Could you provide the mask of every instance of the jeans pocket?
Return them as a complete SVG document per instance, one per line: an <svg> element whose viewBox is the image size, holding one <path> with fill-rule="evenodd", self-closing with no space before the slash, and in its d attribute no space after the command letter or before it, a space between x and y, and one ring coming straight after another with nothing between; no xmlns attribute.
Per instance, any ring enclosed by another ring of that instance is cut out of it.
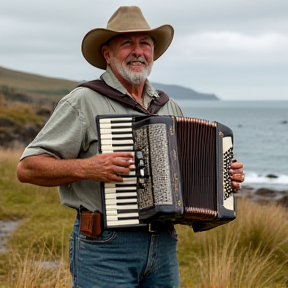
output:
<svg viewBox="0 0 288 288"><path fill-rule="evenodd" d="M172 238L176 241L178 241L178 236L176 231L175 228L171 228L173 229L169 229L168 232Z"/></svg>
<svg viewBox="0 0 288 288"><path fill-rule="evenodd" d="M117 237L117 233L115 231L109 230L105 230L101 235L101 236L96 238L87 236L81 234L79 235L79 239L82 243L83 242L94 245L102 243L107 243L111 242Z"/></svg>

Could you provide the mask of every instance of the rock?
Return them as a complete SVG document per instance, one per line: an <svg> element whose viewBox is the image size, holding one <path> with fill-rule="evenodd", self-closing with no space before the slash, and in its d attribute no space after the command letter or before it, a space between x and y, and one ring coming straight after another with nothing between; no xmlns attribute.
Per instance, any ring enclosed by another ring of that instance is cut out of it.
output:
<svg viewBox="0 0 288 288"><path fill-rule="evenodd" d="M272 198L270 197L275 197L277 194L277 192L273 190L265 188L259 188L261 189L257 189L255 192L255 194L260 196L267 197Z"/></svg>
<svg viewBox="0 0 288 288"><path fill-rule="evenodd" d="M266 178L270 178L273 179L271 178L275 179L279 177L273 174L268 174L267 173Z"/></svg>

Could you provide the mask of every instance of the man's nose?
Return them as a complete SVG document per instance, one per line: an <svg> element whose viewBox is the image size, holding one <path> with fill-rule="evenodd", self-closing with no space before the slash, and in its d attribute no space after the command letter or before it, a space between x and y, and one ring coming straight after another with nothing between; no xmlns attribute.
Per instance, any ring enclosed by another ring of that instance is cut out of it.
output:
<svg viewBox="0 0 288 288"><path fill-rule="evenodd" d="M139 44L135 43L133 49L132 53L137 57L143 55L143 50Z"/></svg>

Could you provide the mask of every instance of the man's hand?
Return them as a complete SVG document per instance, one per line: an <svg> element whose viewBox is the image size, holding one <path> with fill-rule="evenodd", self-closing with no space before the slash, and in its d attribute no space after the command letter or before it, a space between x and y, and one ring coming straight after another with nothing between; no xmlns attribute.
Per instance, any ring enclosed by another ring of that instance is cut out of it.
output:
<svg viewBox="0 0 288 288"><path fill-rule="evenodd" d="M84 178L104 182L112 182L116 181L119 182L123 181L123 177L120 175L129 175L131 169L134 168L134 158L132 153L122 152L115 152L113 153L109 153L99 154L93 157L83 160L79 161L84 174Z"/></svg>
<svg viewBox="0 0 288 288"><path fill-rule="evenodd" d="M234 163L233 161L230 168L230 172L232 183L233 188L235 193L238 193L241 187L241 183L245 180L244 167L244 165L236 160Z"/></svg>

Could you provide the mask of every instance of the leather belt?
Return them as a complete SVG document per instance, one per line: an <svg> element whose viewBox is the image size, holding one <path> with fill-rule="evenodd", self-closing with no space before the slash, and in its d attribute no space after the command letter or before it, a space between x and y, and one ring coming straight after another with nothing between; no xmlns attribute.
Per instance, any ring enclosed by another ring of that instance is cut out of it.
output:
<svg viewBox="0 0 288 288"><path fill-rule="evenodd" d="M97 212L92 212L84 210L80 211L80 233L86 236L93 237L100 237L103 231L103 218L101 213ZM139 226L115 228L115 230L124 231L146 231L150 233L154 233L171 229L174 227L172 223L161 220L155 220L151 222L146 224L140 225Z"/></svg>

